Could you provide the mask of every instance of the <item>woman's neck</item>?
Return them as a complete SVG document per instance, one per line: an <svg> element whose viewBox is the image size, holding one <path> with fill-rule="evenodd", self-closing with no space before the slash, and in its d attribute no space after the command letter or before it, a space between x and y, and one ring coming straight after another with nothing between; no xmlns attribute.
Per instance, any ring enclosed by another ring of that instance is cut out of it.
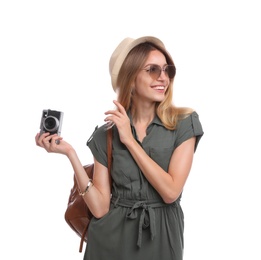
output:
<svg viewBox="0 0 261 260"><path fill-rule="evenodd" d="M133 124L136 125L143 125L148 126L155 116L155 104L153 104L151 103L150 105L146 104L142 104L138 106L133 106L131 110Z"/></svg>

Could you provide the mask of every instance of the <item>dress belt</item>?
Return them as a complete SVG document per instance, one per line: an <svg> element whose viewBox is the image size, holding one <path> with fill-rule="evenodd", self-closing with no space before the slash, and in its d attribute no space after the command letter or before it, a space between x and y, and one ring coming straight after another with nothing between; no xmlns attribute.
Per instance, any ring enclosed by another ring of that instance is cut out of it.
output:
<svg viewBox="0 0 261 260"><path fill-rule="evenodd" d="M141 247L142 239L142 230L150 226L151 240L153 240L156 235L156 228L155 213L154 209L157 208L161 207L176 206L178 202L179 201L176 201L170 204L167 204L161 201L155 200L146 200L138 201L122 199L120 197L116 198L114 196L111 200L111 201L114 206L115 207L120 206L129 208L129 209L126 216L128 219L136 219L138 216L136 209L141 208L142 210L140 217L139 223L138 238L137 244L139 248Z"/></svg>

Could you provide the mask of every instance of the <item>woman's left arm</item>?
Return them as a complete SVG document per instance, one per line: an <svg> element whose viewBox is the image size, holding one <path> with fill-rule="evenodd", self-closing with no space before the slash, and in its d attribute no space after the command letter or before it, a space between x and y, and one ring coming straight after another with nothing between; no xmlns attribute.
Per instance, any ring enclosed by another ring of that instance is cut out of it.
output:
<svg viewBox="0 0 261 260"><path fill-rule="evenodd" d="M136 162L146 178L151 184L158 192L166 204L167 203L171 203L175 201L180 195L182 191L188 177L192 165L194 153L195 146L195 142L196 138L192 137L181 144L176 148L172 155L169 166L169 171L167 172L162 169L157 163L150 158L138 143L134 139L131 144L131 142L125 144Z"/></svg>

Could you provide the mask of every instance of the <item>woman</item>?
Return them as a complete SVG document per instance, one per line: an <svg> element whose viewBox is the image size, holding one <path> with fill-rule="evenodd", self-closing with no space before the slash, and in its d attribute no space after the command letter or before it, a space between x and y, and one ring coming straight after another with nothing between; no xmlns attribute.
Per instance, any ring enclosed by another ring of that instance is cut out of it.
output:
<svg viewBox="0 0 261 260"><path fill-rule="evenodd" d="M142 37L137 39L126 38L117 47L111 57L109 65L113 89L117 92L118 98L114 102L116 109L105 112L105 124L94 131L87 143L93 154L95 167L93 181L87 177L75 150L59 136L46 133L36 135L36 143L50 152L61 153L67 156L71 163L76 176L79 189L84 193L83 197L94 215L88 230L88 241L85 253L84 259L89 260L134 260L182 260L184 244L183 238L184 224L183 214L180 202L181 195L192 165L194 152L203 133L197 113L189 108L179 108L172 105L173 82L176 72L173 60L162 42L154 37ZM106 129L113 127L113 159L111 175L108 175L106 147Z"/></svg>

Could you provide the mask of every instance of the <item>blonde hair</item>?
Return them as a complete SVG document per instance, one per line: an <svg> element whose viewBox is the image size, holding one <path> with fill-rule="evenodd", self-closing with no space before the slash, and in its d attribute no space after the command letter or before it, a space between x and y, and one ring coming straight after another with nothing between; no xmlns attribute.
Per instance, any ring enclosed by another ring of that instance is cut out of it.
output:
<svg viewBox="0 0 261 260"><path fill-rule="evenodd" d="M168 52L155 44L150 42L146 42L138 45L131 50L124 61L119 72L117 80L117 86L119 86L117 90L118 96L118 100L125 109L127 111L131 109L132 116L135 117L135 108L132 102L132 86L138 73L143 66L146 61L149 54L152 50L158 50L163 53L166 59L168 65L175 65L171 57ZM182 107L176 107L173 103L173 85L174 79L170 79L170 83L165 95L165 99L161 102L156 103L156 113L162 122L165 127L170 130L174 130L176 126L179 119L184 118L193 112L192 108Z"/></svg>

